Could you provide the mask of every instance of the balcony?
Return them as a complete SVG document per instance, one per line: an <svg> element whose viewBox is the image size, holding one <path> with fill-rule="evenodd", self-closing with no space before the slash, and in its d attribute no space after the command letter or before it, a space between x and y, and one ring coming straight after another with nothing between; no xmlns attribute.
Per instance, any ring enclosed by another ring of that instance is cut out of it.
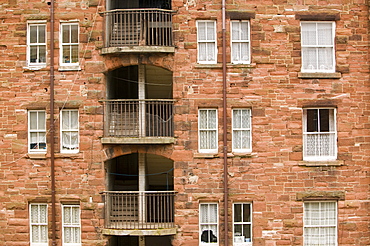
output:
<svg viewBox="0 0 370 246"><path fill-rule="evenodd" d="M102 54L122 53L126 52L135 53L162 52L163 53L173 53L174 51L172 32L172 17L173 11L161 9L151 9L117 9L104 12L105 24L106 24L105 43L105 48L102 49Z"/></svg>
<svg viewBox="0 0 370 246"><path fill-rule="evenodd" d="M173 100L167 99L147 99L143 100L137 99L116 99L112 100L104 100L104 136L102 139L102 144L169 144L174 142L173 131Z"/></svg>
<svg viewBox="0 0 370 246"><path fill-rule="evenodd" d="M175 191L104 191L105 219L103 234L110 235L172 235L176 233L176 230L174 222L174 201Z"/></svg>

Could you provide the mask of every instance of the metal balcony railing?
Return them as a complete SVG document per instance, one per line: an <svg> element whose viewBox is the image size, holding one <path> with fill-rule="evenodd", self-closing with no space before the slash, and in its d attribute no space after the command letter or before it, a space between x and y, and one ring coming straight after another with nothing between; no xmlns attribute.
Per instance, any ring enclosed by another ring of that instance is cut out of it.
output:
<svg viewBox="0 0 370 246"><path fill-rule="evenodd" d="M104 13L106 25L105 47L139 46L162 46L169 47L173 46L172 27L172 15L173 11L161 9L118 9L105 12Z"/></svg>
<svg viewBox="0 0 370 246"><path fill-rule="evenodd" d="M161 229L174 228L174 201L175 191L142 191L144 192L136 191L107 191L103 193L105 197L104 201L105 203L105 229L126 229L131 230L140 229L144 230L155 229Z"/></svg>
<svg viewBox="0 0 370 246"><path fill-rule="evenodd" d="M114 100L104 100L105 107L104 120L104 137L135 137L137 138L141 137L173 137L173 100L167 99L158 99L152 100L148 99L144 100L124 99L118 99Z"/></svg>

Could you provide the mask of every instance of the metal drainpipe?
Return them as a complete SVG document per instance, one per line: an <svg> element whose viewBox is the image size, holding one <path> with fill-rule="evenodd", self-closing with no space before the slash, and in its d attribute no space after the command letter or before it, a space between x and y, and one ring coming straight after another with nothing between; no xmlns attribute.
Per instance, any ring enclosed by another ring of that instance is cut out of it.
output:
<svg viewBox="0 0 370 246"><path fill-rule="evenodd" d="M224 234L225 246L228 246L228 223L229 225L228 216L228 175L227 152L227 98L226 67L226 9L225 11L226 5L226 0L222 0L222 60L223 82L223 149L224 171L224 185L223 183L224 191Z"/></svg>
<svg viewBox="0 0 370 246"><path fill-rule="evenodd" d="M52 232L52 246L56 246L56 211L55 176L55 167L54 148L55 150L54 141L55 130L54 119L54 0L51 0L50 5L50 152L51 184L51 208L52 226L51 224Z"/></svg>

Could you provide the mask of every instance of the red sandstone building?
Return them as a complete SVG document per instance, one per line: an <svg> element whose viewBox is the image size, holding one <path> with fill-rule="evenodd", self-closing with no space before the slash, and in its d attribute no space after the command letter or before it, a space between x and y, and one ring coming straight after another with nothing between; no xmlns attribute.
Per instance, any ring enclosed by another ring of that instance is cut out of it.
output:
<svg viewBox="0 0 370 246"><path fill-rule="evenodd" d="M194 246L353 245L370 245L369 214L370 155L369 16L368 2L364 0L355 1L271 0L266 1L196 0L56 0L52 2L37 0L5 0L0 2L0 232L0 245L13 246Z"/></svg>

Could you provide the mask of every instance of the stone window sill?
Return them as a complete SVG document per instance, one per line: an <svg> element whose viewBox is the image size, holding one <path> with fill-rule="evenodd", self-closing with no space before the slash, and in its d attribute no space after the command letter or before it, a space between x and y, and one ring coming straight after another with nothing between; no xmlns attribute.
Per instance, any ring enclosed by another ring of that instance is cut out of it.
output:
<svg viewBox="0 0 370 246"><path fill-rule="evenodd" d="M344 165L344 161L342 160L334 160L332 161L303 161L300 163L299 164L300 166L317 167L337 166L342 166Z"/></svg>
<svg viewBox="0 0 370 246"><path fill-rule="evenodd" d="M195 153L194 156L194 158L201 159L207 159L218 158L218 154L216 153Z"/></svg>
<svg viewBox="0 0 370 246"><path fill-rule="evenodd" d="M46 159L46 152L44 153L28 153L28 158L33 159Z"/></svg>
<svg viewBox="0 0 370 246"><path fill-rule="evenodd" d="M70 66L60 66L58 69L58 71L80 71L81 69L82 68L78 65L72 66L72 65Z"/></svg>
<svg viewBox="0 0 370 246"><path fill-rule="evenodd" d="M299 78L305 78L310 79L314 78L329 79L337 79L341 78L341 73L337 72L331 73L305 73L299 72L298 75Z"/></svg>

